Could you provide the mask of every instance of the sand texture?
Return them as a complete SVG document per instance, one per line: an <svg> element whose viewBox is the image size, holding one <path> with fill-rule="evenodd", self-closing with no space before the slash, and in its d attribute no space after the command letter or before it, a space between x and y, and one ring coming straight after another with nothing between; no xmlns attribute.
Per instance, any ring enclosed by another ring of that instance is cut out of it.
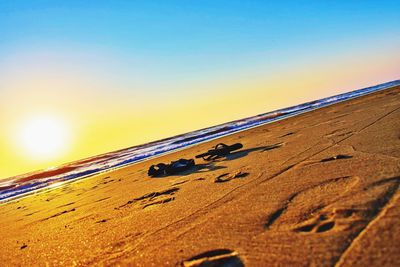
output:
<svg viewBox="0 0 400 267"><path fill-rule="evenodd" d="M225 137L164 156L23 198L0 206L0 266L112 265L133 266L400 266L400 86ZM226 157L213 162L196 159L197 167L182 174L157 178L147 177L147 169L151 164L185 158L191 158L221 142L229 144L240 142L244 145L243 149Z"/></svg>

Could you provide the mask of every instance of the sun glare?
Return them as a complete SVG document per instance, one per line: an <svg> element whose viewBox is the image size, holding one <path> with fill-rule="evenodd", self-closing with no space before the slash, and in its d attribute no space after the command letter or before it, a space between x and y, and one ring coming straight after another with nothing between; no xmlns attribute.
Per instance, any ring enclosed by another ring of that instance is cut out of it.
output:
<svg viewBox="0 0 400 267"><path fill-rule="evenodd" d="M23 123L19 133L19 143L23 150L24 154L35 159L43 160L46 159L51 159L60 156L65 150L68 139L67 128L64 122L57 118L49 116L38 117L32 118Z"/></svg>

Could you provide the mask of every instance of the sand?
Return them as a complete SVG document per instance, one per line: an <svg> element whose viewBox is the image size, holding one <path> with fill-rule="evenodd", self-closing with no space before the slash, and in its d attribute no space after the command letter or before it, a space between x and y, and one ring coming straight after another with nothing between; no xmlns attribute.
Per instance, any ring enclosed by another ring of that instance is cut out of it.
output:
<svg viewBox="0 0 400 267"><path fill-rule="evenodd" d="M327 107L274 123L255 128L205 143L168 155L82 180L78 182L0 205L0 261L3 266L115 265L144 266L218 266L224 263L232 266L400 266L400 87L390 89ZM245 146L241 151L211 163L196 159L197 168L178 175L158 178L147 177L147 169L151 164L170 161L180 158L191 158L221 142L229 144L240 142Z"/></svg>

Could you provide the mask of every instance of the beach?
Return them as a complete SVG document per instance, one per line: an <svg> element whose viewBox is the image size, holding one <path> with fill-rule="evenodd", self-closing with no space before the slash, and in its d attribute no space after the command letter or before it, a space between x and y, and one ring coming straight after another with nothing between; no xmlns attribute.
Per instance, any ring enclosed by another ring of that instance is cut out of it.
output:
<svg viewBox="0 0 400 267"><path fill-rule="evenodd" d="M0 208L0 233L2 237L0 259L3 266L107 266L111 265L132 266L220 266L224 263L228 266L400 266L400 191L400 85L393 88L374 93L193 146L173 153L91 177L2 204ZM189 159L210 149L219 143L243 143L243 148L225 157L209 162L196 158L196 166L186 172L153 179L146 174L150 165L162 162L167 163L182 158Z"/></svg>

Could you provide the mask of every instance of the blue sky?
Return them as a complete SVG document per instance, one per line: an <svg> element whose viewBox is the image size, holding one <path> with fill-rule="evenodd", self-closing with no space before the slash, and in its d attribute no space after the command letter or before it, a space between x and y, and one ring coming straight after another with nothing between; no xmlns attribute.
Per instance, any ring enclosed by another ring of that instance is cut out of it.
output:
<svg viewBox="0 0 400 267"><path fill-rule="evenodd" d="M48 46L53 47L66 46L97 47L129 54L139 54L144 57L158 59L165 64L169 60L186 62L193 60L203 65L205 60L213 62L236 60L240 61L247 58L256 57L260 54L282 54L298 52L309 52L312 48L318 51L331 48L340 49L342 43L349 45L349 40L362 40L367 35L379 35L385 32L399 33L400 18L398 11L400 6L399 1L118 1L1 1L0 6L0 31L2 36L1 51L9 51L16 47Z"/></svg>

